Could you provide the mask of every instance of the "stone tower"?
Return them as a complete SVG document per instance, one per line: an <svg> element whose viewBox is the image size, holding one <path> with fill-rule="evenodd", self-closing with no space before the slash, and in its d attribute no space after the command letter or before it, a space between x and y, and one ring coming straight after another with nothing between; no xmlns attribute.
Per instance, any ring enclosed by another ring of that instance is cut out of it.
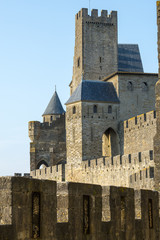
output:
<svg viewBox="0 0 160 240"><path fill-rule="evenodd" d="M67 159L67 163L77 164L84 160L90 159L99 158L103 156L114 156L119 154L119 138L117 133L118 123L117 125L118 117L117 113L119 105L119 100L115 89L112 82L86 80L81 82L70 98L66 104L66 137ZM114 145L113 149L111 154L111 147L110 145ZM110 144L108 139L114 140L114 144L110 140Z"/></svg>
<svg viewBox="0 0 160 240"><path fill-rule="evenodd" d="M43 123L42 123L38 121L33 121L29 122L28 129L29 127L29 136L31 141L30 146L30 169L33 170L38 169L43 166L43 167L47 167L52 166L66 160L66 146L65 123L65 112L63 108L59 98L57 92L55 91L43 115Z"/></svg>
<svg viewBox="0 0 160 240"><path fill-rule="evenodd" d="M117 12L113 10L109 16L106 10L102 10L100 18L98 15L98 10L94 9L91 13L91 16L88 15L88 9L82 9L75 15L75 44L74 55L73 74L72 81L70 85L70 89L71 95L77 87L81 81L83 73L83 80L99 80L114 72L118 70L117 57Z"/></svg>

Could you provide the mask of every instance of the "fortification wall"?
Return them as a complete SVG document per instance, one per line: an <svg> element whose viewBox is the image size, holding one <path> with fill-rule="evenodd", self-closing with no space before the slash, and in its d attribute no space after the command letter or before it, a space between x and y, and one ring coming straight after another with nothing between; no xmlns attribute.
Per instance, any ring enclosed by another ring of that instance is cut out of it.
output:
<svg viewBox="0 0 160 240"><path fill-rule="evenodd" d="M62 165L55 166L51 168L47 168L40 170L32 171L30 175L34 178L43 179L50 179L62 182L62 181L79 182L86 183L99 184L103 186L108 185L128 187L132 187L136 189L154 189L155 187L154 176L155 166L153 158L153 150L147 150L147 151L129 154L121 156L119 155L112 158L103 157L103 158L94 159L75 164L69 164L63 165L63 171L62 169Z"/></svg>
<svg viewBox="0 0 160 240"><path fill-rule="evenodd" d="M123 74L119 74L118 78L119 84L119 96L121 104L120 105L120 120L125 120L134 116L154 110L155 110L155 85L158 79L158 75L156 74L125 74L121 73Z"/></svg>
<svg viewBox="0 0 160 240"><path fill-rule="evenodd" d="M29 136L32 142L30 144L30 164L31 170L34 170L39 168L42 163L46 165L47 166L51 166L56 164L63 160L66 160L66 145L65 124L65 115L61 115L60 118L58 118L51 123L47 122L42 123L35 121L33 121L29 122Z"/></svg>
<svg viewBox="0 0 160 240"><path fill-rule="evenodd" d="M145 151L149 149L153 149L153 139L156 133L156 113L155 111L151 111L137 116L120 123L120 132L119 130L120 137L121 153L125 155L131 153L140 152Z"/></svg>
<svg viewBox="0 0 160 240"><path fill-rule="evenodd" d="M97 185L74 183L61 183L57 184L53 181L41 181L33 179L29 179L22 177L13 177L11 178L0 178L0 187L2 190L6 188L5 182L11 185L11 191L7 196L12 199L11 212L12 210L12 220L10 225L4 224L0 224L0 240L8 239L17 240L43 239L44 240L67 240L80 239L85 240L86 238L92 240L114 240L118 238L120 240L151 240L159 240L159 210L158 200L159 202L158 192L145 190L135 191L133 189L113 187L102 187ZM0 200L2 208L8 204L2 196Z"/></svg>

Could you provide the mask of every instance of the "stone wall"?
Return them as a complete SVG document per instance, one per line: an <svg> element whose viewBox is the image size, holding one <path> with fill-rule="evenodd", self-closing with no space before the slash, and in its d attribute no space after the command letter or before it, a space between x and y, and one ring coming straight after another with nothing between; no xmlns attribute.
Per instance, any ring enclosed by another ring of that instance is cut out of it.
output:
<svg viewBox="0 0 160 240"><path fill-rule="evenodd" d="M101 240L113 240L117 239L122 240L156 240L160 239L159 232L159 217L158 192L154 191L141 190L134 192L133 189L119 187L102 187L97 185L74 183L61 183L57 184L53 181L42 181L20 177L13 177L11 178L0 178L0 188L5 188L4 182L10 182L12 191L8 195L12 200L11 210L12 212L12 220L9 225L5 224L0 224L0 240L28 240L32 239L53 240ZM7 205L3 198L0 198L1 206Z"/></svg>
<svg viewBox="0 0 160 240"><path fill-rule="evenodd" d="M153 158L154 155L153 150L147 150L147 151L129 154L121 156L119 155L112 158L106 157L84 161L78 164L72 165L74 164L64 164L62 172L62 165L55 166L51 168L47 168L40 170L32 171L30 175L34 178L43 179L50 179L55 180L59 182L65 181L86 183L99 184L103 186L108 185L130 187L137 189L150 189L155 190L155 178L154 180L155 172L155 164Z"/></svg>
<svg viewBox="0 0 160 240"><path fill-rule="evenodd" d="M111 128L115 133L117 137L117 154L119 154L119 138L117 133L118 129L118 122L117 118L118 104L111 103L89 102L81 102L73 104L67 105L66 122L66 128L67 150L67 162L72 164L81 163L81 160L85 160L95 158L101 157L103 154L103 135L107 129ZM108 113L108 109L109 105L112 109L112 113ZM97 108L97 112L94 114L94 106L98 107ZM76 113L73 114L73 110L74 106L76 109Z"/></svg>
<svg viewBox="0 0 160 240"><path fill-rule="evenodd" d="M46 122L42 123L35 121L29 122L29 136L32 142L30 144L30 166L31 170L34 170L39 168L42 163L46 166L50 166L55 165L63 160L64 162L66 159L66 143L65 122L65 115L62 115L51 123Z"/></svg>
<svg viewBox="0 0 160 240"><path fill-rule="evenodd" d="M133 117L150 111L155 110L155 85L158 79L158 75L156 74L142 73L135 73L117 72L108 77L103 80L106 81L111 82L113 83L120 101L119 110L119 120L122 121L126 120Z"/></svg>
<svg viewBox="0 0 160 240"><path fill-rule="evenodd" d="M153 139L156 133L156 113L155 111L151 111L137 116L120 123L120 128L119 132L120 138L121 154L126 154L140 152L145 151L149 149L153 149Z"/></svg>
<svg viewBox="0 0 160 240"><path fill-rule="evenodd" d="M88 9L83 9L76 14L75 23L76 27L75 34L74 62L73 69L73 76L71 86L70 84L71 90L71 94L76 88L82 79L82 72L84 80L97 80L101 79L110 74L118 70L117 63L117 12L113 11L109 16L106 10L102 10L100 18L98 15L98 10L93 9L90 17L88 14Z"/></svg>
<svg viewBox="0 0 160 240"><path fill-rule="evenodd" d="M157 1L157 16L158 34L158 55L159 73L159 79L157 83L156 84L155 92L156 98L156 111L157 115L156 130L156 134L154 138L154 152L155 166L155 182L156 188L159 192L160 190L160 1Z"/></svg>
<svg viewBox="0 0 160 240"><path fill-rule="evenodd" d="M1 208L6 212L5 221L4 220L4 216L2 215L0 223L0 239L17 240L22 240L39 239L39 235L42 236L40 239L47 239L45 240L55 239L56 235L55 234L57 220L56 219L56 183L52 181L34 180L29 179L22 177L0 177L0 188L3 193L3 197L1 193L0 198ZM6 193L6 189L8 185L11 190ZM8 209L10 209L10 215L8 219L7 215ZM9 236L12 232L12 237L10 238ZM7 199L11 199L11 203Z"/></svg>
<svg viewBox="0 0 160 240"><path fill-rule="evenodd" d="M67 158L67 162L70 163L75 162L75 164L79 164L81 162L82 156L82 109L82 103L80 102L76 102L78 103L71 104L66 106L66 140ZM75 108L75 113L73 113L73 109Z"/></svg>

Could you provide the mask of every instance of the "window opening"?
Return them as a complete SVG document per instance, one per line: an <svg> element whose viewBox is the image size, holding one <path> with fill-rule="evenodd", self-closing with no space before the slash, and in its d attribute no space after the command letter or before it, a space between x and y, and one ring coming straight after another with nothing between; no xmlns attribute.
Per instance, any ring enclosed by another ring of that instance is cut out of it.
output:
<svg viewBox="0 0 160 240"><path fill-rule="evenodd" d="M112 105L108 106L108 113L112 113L112 106L110 106Z"/></svg>

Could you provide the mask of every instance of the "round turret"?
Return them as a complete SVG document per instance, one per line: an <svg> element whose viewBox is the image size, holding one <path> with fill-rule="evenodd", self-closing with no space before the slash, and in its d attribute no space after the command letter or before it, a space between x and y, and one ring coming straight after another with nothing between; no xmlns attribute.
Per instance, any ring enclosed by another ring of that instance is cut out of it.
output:
<svg viewBox="0 0 160 240"><path fill-rule="evenodd" d="M42 116L43 116L43 122L48 122L50 123L58 118L62 115L66 113L65 112L63 108L57 93L56 90L55 91L45 111Z"/></svg>

